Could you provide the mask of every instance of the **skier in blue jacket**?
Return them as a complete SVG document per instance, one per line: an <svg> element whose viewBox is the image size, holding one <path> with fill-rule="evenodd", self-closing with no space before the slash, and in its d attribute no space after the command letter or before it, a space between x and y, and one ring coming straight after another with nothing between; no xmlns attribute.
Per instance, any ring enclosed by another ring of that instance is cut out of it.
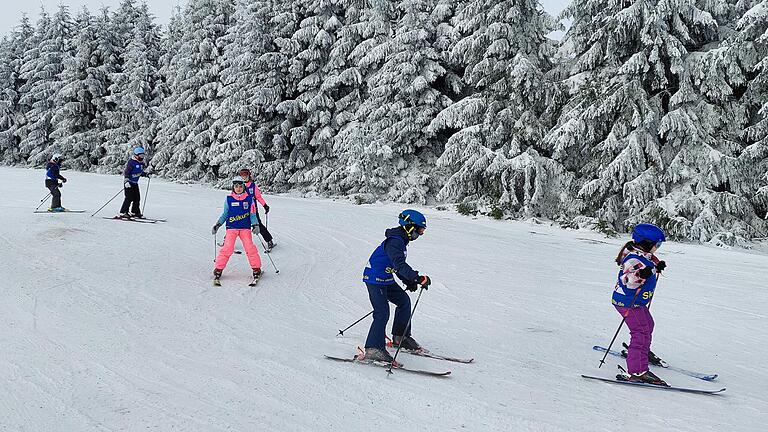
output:
<svg viewBox="0 0 768 432"><path fill-rule="evenodd" d="M57 153L53 155L50 161L46 165L46 172L45 185L52 195L52 202L48 211L53 212L63 212L67 210L61 206L61 193L59 189L67 180L60 173L61 164L64 159L62 155ZM63 183L59 184L59 179Z"/></svg>
<svg viewBox="0 0 768 432"><path fill-rule="evenodd" d="M143 218L140 208L140 200L139 177L150 177L144 170L145 164L144 160L145 152L144 147L137 147L133 149L133 157L129 159L124 170L124 193L125 197L119 215L122 218L132 218L130 217ZM128 213L130 207L131 213Z"/></svg>
<svg viewBox="0 0 768 432"><path fill-rule="evenodd" d="M363 281L365 282L373 309L373 319L366 342L364 359L392 362L392 356L387 352L385 343L386 327L389 317L389 301L397 306L392 327L393 345L409 350L421 349L420 345L412 338L409 323L411 305L409 296L397 283L393 276L397 276L405 285L407 290L416 291L419 285L426 289L432 283L429 277L418 273L406 261L408 243L423 235L426 229L426 219L422 213L408 209L399 214L399 226L385 231L385 239L373 252L363 273Z"/></svg>

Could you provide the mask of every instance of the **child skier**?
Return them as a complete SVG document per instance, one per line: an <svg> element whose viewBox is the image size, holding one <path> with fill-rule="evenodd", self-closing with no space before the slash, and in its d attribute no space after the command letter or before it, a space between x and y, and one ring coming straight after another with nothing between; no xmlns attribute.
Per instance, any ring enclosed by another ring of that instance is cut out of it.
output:
<svg viewBox="0 0 768 432"><path fill-rule="evenodd" d="M124 172L124 200L121 208L119 217L124 218L143 218L140 207L139 177L149 177L149 174L144 171L145 164L144 160L145 152L144 148L139 146L133 149L133 156L127 163ZM131 213L128 213L130 207Z"/></svg>
<svg viewBox="0 0 768 432"><path fill-rule="evenodd" d="M215 267L213 271L215 284L219 285L219 280L226 265L234 250L236 238L240 238L253 271L254 282L259 280L261 273L261 260L258 250L253 242L252 232L256 232L259 226L259 219L253 199L245 190L245 180L239 176L232 179L232 192L226 197L223 211L218 221L212 228L212 235L215 235L219 228L226 223L226 233L223 245L215 261Z"/></svg>
<svg viewBox="0 0 768 432"><path fill-rule="evenodd" d="M244 168L239 171L240 176L244 178L246 182L245 186L248 194L253 197L254 201L260 203L264 208L265 214L269 213L270 208L265 201L259 188L252 179L250 169ZM267 229L267 227L263 224L259 217L259 232L267 243L267 252L271 251L275 246L272 235ZM257 207L256 211L258 211Z"/></svg>
<svg viewBox="0 0 768 432"><path fill-rule="evenodd" d="M52 195L52 202L48 212L63 212L67 210L61 206L61 193L59 189L67 180L67 179L60 175L60 171L61 165L64 159L62 155L57 153L53 155L50 161L46 165L46 172L45 185ZM61 179L62 184L58 183Z"/></svg>
<svg viewBox="0 0 768 432"><path fill-rule="evenodd" d="M666 239L663 231L657 226L650 224L638 224L632 232L633 241L626 243L619 253L615 261L620 267L618 278L612 297L612 304L625 319L631 337L627 355L627 370L630 378L620 375L616 378L659 385L668 385L648 369L649 355L654 322L649 310L649 306L657 283L657 275L666 268L666 263L658 259L654 254Z"/></svg>
<svg viewBox="0 0 768 432"><path fill-rule="evenodd" d="M399 214L399 226L385 231L385 239L373 252L363 273L363 281L365 282L373 309L373 319L365 345L365 352L363 358L368 359L389 362L394 360L385 347L386 326L389 318L389 301L397 306L392 327L393 345L409 350L417 350L422 347L411 337L411 326L408 326L411 310L410 296L395 282L393 274L403 281L408 291L416 291L419 285L426 289L431 283L429 276L421 275L406 263L407 244L425 233L426 219L420 212L408 209Z"/></svg>

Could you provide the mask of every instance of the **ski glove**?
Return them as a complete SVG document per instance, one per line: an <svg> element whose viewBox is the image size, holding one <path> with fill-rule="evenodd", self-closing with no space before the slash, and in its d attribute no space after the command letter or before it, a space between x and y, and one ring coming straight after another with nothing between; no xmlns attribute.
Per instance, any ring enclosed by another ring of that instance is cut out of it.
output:
<svg viewBox="0 0 768 432"><path fill-rule="evenodd" d="M637 272L637 276L643 279L646 279L650 277L653 273L651 268L649 267L645 267L643 268Z"/></svg>
<svg viewBox="0 0 768 432"><path fill-rule="evenodd" d="M143 171L140 175L140 177L144 177L148 178L151 176L148 173L144 172Z"/></svg>
<svg viewBox="0 0 768 432"><path fill-rule="evenodd" d="M212 235L215 235L218 230L221 226L221 224L217 223L212 227Z"/></svg>
<svg viewBox="0 0 768 432"><path fill-rule="evenodd" d="M269 213L270 208L266 203L263 206L265 211L265 215L267 213Z"/></svg>
<svg viewBox="0 0 768 432"><path fill-rule="evenodd" d="M58 187L61 188L63 188L63 183L58 183Z"/></svg>
<svg viewBox="0 0 768 432"><path fill-rule="evenodd" d="M129 189L131 188L131 184L127 179L124 183L124 187L125 189Z"/></svg>
<svg viewBox="0 0 768 432"><path fill-rule="evenodd" d="M418 284L414 283L407 283L405 289L408 291L415 292L418 288Z"/></svg>
<svg viewBox="0 0 768 432"><path fill-rule="evenodd" d="M257 224L255 224L251 226L252 233L258 233L259 231L259 225Z"/></svg>
<svg viewBox="0 0 768 432"><path fill-rule="evenodd" d="M67 181L67 179L62 177L62 179L61 177L62 183L66 183Z"/></svg>
<svg viewBox="0 0 768 432"><path fill-rule="evenodd" d="M658 272L662 272L666 268L666 264L664 260L660 261L656 264L656 268Z"/></svg>
<svg viewBox="0 0 768 432"><path fill-rule="evenodd" d="M420 275L418 279L418 283L420 286L421 284L424 289L428 289L429 285L431 284L431 280L428 276L424 275Z"/></svg>

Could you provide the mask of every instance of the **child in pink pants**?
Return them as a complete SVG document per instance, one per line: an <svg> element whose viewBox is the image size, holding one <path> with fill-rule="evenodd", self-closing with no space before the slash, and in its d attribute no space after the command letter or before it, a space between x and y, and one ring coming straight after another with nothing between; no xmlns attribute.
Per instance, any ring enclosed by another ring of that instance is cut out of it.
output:
<svg viewBox="0 0 768 432"><path fill-rule="evenodd" d="M218 221L212 228L212 234L216 234L219 228L226 223L226 232L224 243L215 261L214 278L217 282L233 253L236 239L240 238L253 272L254 279L259 279L261 272L261 260L258 250L253 241L252 232L258 232L259 226L259 221L253 198L245 190L245 180L237 176L232 182L233 190L226 198L223 212Z"/></svg>

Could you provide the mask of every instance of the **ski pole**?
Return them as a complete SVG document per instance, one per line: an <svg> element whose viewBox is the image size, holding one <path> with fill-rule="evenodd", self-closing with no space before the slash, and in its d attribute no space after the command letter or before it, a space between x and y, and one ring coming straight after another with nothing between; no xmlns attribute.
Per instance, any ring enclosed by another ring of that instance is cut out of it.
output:
<svg viewBox="0 0 768 432"><path fill-rule="evenodd" d="M123 191L123 189L122 189L119 191L111 198L101 207L95 212L90 216L92 217L100 211L113 200L119 195L119 193Z"/></svg>
<svg viewBox="0 0 768 432"><path fill-rule="evenodd" d="M420 289L419 294L412 310L411 311L408 322L406 326L403 335L403 339L407 333L410 327L413 315L417 307L422 294L425 289L426 288L422 285ZM392 374L392 368L396 363L396 359L401 349L402 345L403 344L399 344L389 368L388 371L389 374Z"/></svg>
<svg viewBox="0 0 768 432"><path fill-rule="evenodd" d="M217 233L214 233L214 256L213 260L214 262L216 261L216 257L217 237Z"/></svg>
<svg viewBox="0 0 768 432"><path fill-rule="evenodd" d="M34 211L37 211L44 202L45 201L46 201L48 197L52 195L52 194L50 191L44 198L40 200L40 204L36 207Z"/></svg>
<svg viewBox="0 0 768 432"><path fill-rule="evenodd" d="M276 270L276 274L279 274L279 271L276 266L271 256L271 254L267 253L265 253L269 259L272 265L275 269ZM264 250L266 251L267 247L264 243L261 237L257 236Z"/></svg>
<svg viewBox="0 0 768 432"><path fill-rule="evenodd" d="M149 188L150 188L151 177L148 177L147 180L147 185L145 193L144 203L142 209L142 215L146 214L145 213L146 204L148 197Z"/></svg>
<svg viewBox="0 0 768 432"><path fill-rule="evenodd" d="M337 334L337 338L339 335L343 336L345 331L352 327L361 321L369 316L373 313L373 310L372 310L364 316L359 319L344 329L343 330L339 330L339 334Z"/></svg>

